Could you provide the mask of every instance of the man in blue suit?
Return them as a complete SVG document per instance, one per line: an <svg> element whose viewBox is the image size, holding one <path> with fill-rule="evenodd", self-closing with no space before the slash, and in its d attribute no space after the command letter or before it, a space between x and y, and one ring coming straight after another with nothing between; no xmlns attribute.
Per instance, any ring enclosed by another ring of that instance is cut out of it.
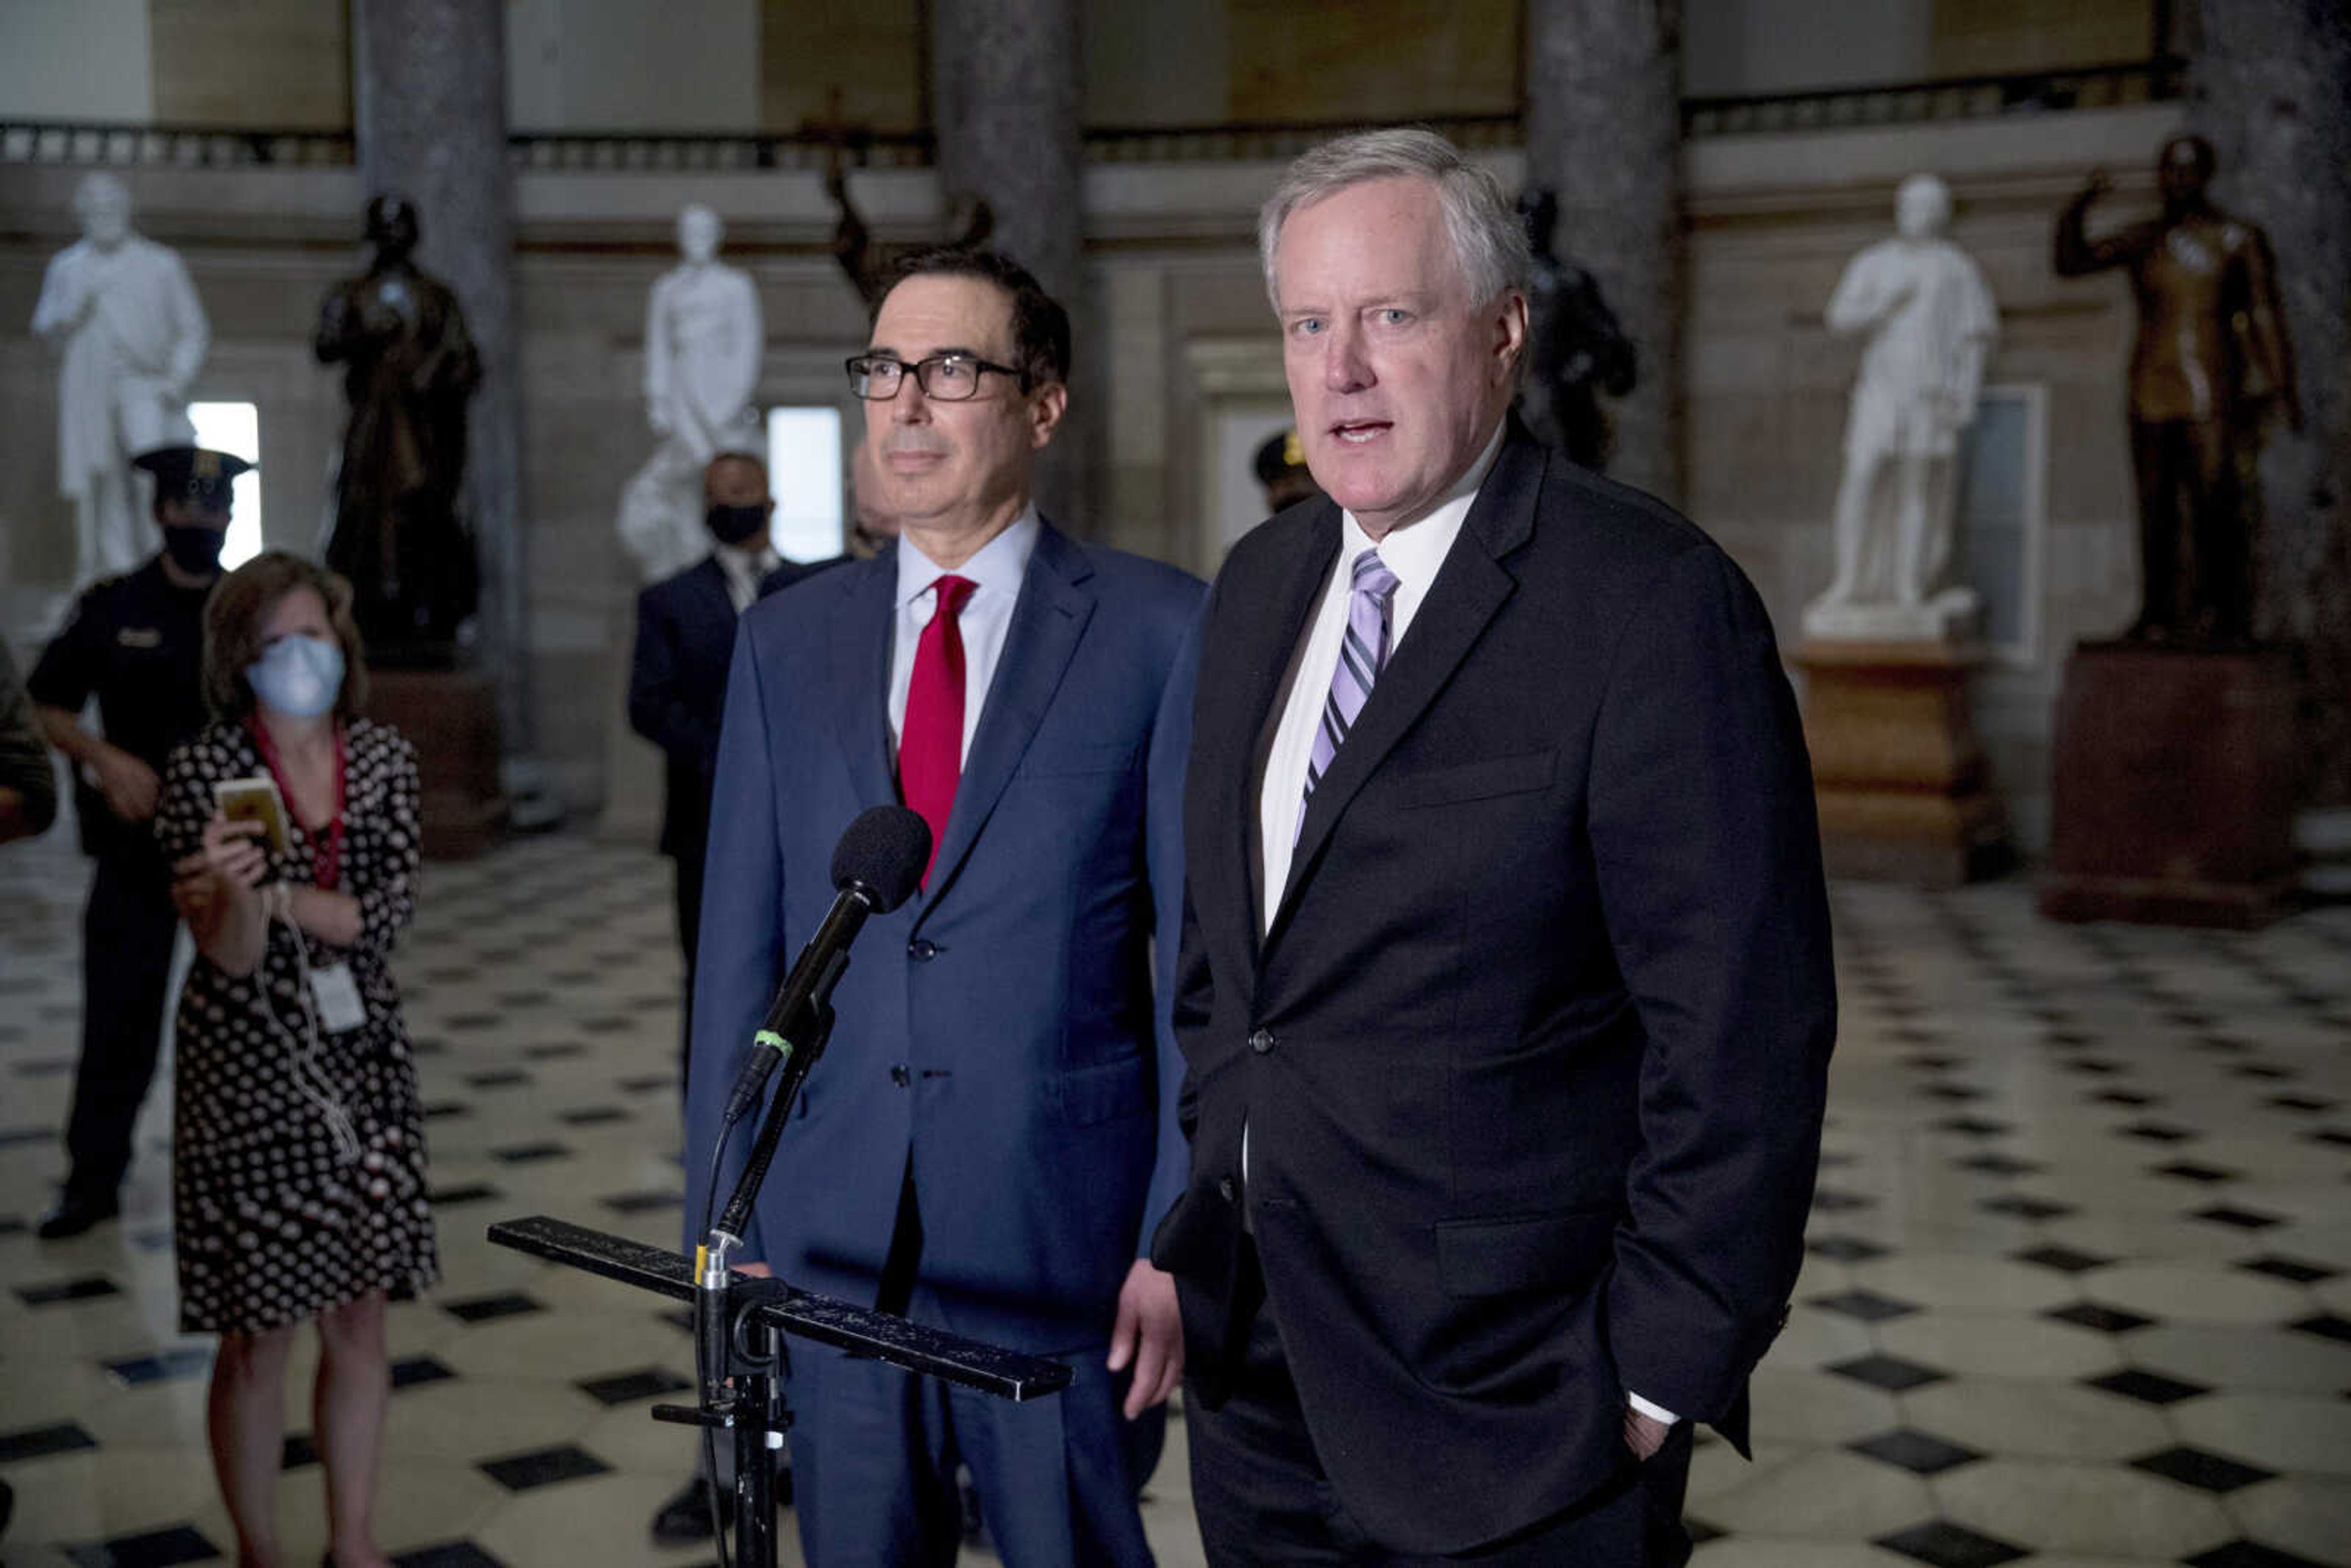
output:
<svg viewBox="0 0 2351 1568"><path fill-rule="evenodd" d="M1123 1426L1163 1399L1181 1374L1181 1337L1172 1283L1145 1256L1149 1236L1183 1181L1186 1155L1174 1120L1180 1068L1152 977L1167 972L1180 898L1177 820L1201 584L1176 570L1072 540L1037 516L1031 468L1065 412L1068 316L1017 263L992 252L959 248L909 257L877 308L867 351L848 361L852 389L864 402L864 467L904 530L895 550L796 585L746 614L737 642L716 779L689 1089L689 1230L696 1226L727 1082L782 973L833 900L828 863L839 834L863 809L901 800L931 821L936 847L919 896L868 925L834 999L840 1023L770 1171L745 1253L800 1286L1071 1364L1075 1383L1058 1397L1016 1406L796 1342L791 1349L792 1456L803 1548L813 1565L951 1562L960 1535L955 1469L968 1465L1001 1556L1026 1568L1148 1563ZM731 1185L749 1137L730 1145L721 1180Z"/></svg>
<svg viewBox="0 0 2351 1568"><path fill-rule="evenodd" d="M640 595L627 709L632 729L665 753L664 796L659 850L674 860L676 922L685 968L685 998L690 1013L710 803L729 660L739 616L750 604L817 569L782 560L769 542L768 528L774 508L766 465L757 455L721 451L704 469L705 517L715 548L702 561L644 589Z"/></svg>

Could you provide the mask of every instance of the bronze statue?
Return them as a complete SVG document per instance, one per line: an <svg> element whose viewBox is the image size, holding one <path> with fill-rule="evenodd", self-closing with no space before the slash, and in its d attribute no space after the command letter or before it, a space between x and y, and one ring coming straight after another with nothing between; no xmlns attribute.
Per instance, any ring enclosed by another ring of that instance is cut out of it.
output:
<svg viewBox="0 0 2351 1568"><path fill-rule="evenodd" d="M465 460L467 402L481 382L481 365L455 295L413 263L419 228L413 205L399 195L379 195L366 208L366 236L375 251L369 271L333 288L321 309L315 350L322 363L343 363L350 416L337 486L336 514L326 552L327 563L353 581L357 618L377 663L443 664L452 656L457 626L476 608L479 567L458 504Z"/></svg>
<svg viewBox="0 0 2351 1568"><path fill-rule="evenodd" d="M1552 246L1557 217L1557 199L1549 190L1529 189L1517 204L1533 256L1528 376L1517 404L1520 415L1538 439L1561 450L1578 465L1596 472L1604 466L1611 443L1610 424L1596 394L1622 397L1633 390L1636 377L1636 353L1590 273L1557 255Z"/></svg>
<svg viewBox="0 0 2351 1568"><path fill-rule="evenodd" d="M2295 431L2302 422L2292 354L2266 238L2260 227L2216 208L2206 194L2217 163L2212 147L2200 137L2180 136L2165 144L2157 165L2164 208L2161 216L2095 241L2085 236L2085 211L2111 184L2098 171L2058 218L2053 263L2060 277L2075 277L2117 266L2129 267L2139 320L2130 371L2129 423L2140 518L2143 600L2129 639L2197 645L2241 643L2251 639L2253 588L2250 556L2260 501L2255 469L2263 415L2274 402Z"/></svg>
<svg viewBox="0 0 2351 1568"><path fill-rule="evenodd" d="M827 192L840 211L833 244L835 257L870 310L877 308L889 285L891 267L901 256L912 251L930 248L929 245L886 245L876 243L849 198L844 173L836 156L827 176ZM974 197L955 202L948 212L947 232L954 236L948 243L963 246L983 246L993 232L993 213L985 200Z"/></svg>

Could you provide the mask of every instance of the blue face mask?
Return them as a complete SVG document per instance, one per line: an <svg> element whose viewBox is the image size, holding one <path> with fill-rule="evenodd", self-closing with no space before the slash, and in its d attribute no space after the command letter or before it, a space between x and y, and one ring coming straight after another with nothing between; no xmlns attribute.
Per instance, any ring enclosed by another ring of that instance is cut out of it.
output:
<svg viewBox="0 0 2351 1568"><path fill-rule="evenodd" d="M288 634L269 643L259 659L246 668L245 675L260 704L287 716L310 717L325 713L335 705L346 673L342 653L337 643L303 634Z"/></svg>

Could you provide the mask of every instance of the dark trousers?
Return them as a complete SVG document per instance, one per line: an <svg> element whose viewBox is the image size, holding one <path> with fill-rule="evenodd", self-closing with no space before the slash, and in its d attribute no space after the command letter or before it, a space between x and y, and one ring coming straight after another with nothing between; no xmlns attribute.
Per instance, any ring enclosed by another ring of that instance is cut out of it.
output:
<svg viewBox="0 0 2351 1568"><path fill-rule="evenodd" d="M116 1193L131 1162L133 1128L157 1064L178 915L169 897L168 872L158 854L134 852L98 856L84 921L83 1036L66 1137L69 1164L67 1192L73 1197L101 1200Z"/></svg>
<svg viewBox="0 0 2351 1568"><path fill-rule="evenodd" d="M677 929L684 962L684 989L681 1013L680 1094L683 1104L686 1078L691 1064L692 1011L704 874L703 847L698 844L674 857L674 892Z"/></svg>
<svg viewBox="0 0 2351 1568"><path fill-rule="evenodd" d="M1478 1549L1458 1554L1428 1556L1394 1551L1371 1539L1333 1492L1307 1429L1273 1312L1261 1303L1254 1315L1242 1365L1229 1398L1213 1412L1194 1400L1186 1408L1194 1498L1208 1563L1217 1568L1261 1564L1343 1565L1346 1568L1440 1568L1461 1563L1490 1568L1680 1568L1693 1549L1679 1519L1692 1446L1689 1423L1677 1423L1658 1454L1636 1465L1630 1455L1606 1485L1562 1512ZM1244 1259L1243 1275L1257 1275L1253 1255Z"/></svg>

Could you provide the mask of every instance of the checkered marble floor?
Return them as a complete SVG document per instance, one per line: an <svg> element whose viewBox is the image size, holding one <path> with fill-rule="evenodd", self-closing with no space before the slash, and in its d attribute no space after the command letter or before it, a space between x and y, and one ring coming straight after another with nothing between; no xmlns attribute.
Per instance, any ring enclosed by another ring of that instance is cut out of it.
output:
<svg viewBox="0 0 2351 1568"><path fill-rule="evenodd" d="M2319 910L2253 936L2042 924L2021 882L1939 894L1851 884L1835 890L1844 1018L1809 1257L1792 1320L1755 1380L1755 1463L1710 1440L1697 1453L1689 1504L1701 1568L2087 1568L2351 1566L2351 909ZM687 1470L691 1437L646 1418L653 1399L684 1385L691 1348L679 1328L632 1292L489 1246L487 1222L542 1211L667 1245L677 1233L676 982L665 865L645 852L556 837L429 872L419 925L399 960L423 1071L447 1281L430 1301L397 1308L381 1532L404 1565L526 1567L709 1561L651 1546L645 1521ZM57 834L0 852L0 1473L18 1493L5 1564L208 1563L234 1542L205 1464L201 1421L209 1343L175 1333L162 1095L149 1106L123 1222L60 1246L29 1234L55 1176L76 1029L81 863ZM290 1561L308 1561L324 1536L318 1472L306 1436L307 1344L290 1378L285 1511ZM1198 1563L1178 1432L1145 1505L1163 1564Z"/></svg>

